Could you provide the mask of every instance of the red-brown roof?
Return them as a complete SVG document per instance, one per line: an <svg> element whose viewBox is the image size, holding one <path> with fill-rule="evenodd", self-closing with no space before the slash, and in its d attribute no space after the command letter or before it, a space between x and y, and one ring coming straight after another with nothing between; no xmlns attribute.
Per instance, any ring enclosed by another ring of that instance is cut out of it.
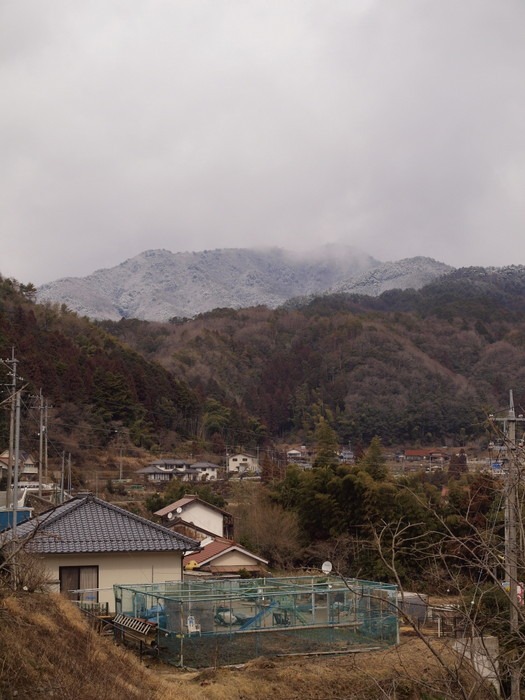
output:
<svg viewBox="0 0 525 700"><path fill-rule="evenodd" d="M233 549L244 553L266 565L268 561L254 554L232 540L218 537L206 545L199 551L188 555L184 557L184 565L191 561L195 561L200 567L203 563L208 562Z"/></svg>

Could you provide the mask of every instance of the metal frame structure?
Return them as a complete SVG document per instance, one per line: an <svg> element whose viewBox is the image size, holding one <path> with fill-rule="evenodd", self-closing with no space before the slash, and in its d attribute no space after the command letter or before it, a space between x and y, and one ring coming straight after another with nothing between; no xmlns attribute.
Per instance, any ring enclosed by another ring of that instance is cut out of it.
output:
<svg viewBox="0 0 525 700"><path fill-rule="evenodd" d="M393 585L331 576L302 576L296 577L245 579L212 579L133 586L114 586L116 613L155 622L158 630L158 647L162 655L172 663L196 667L242 663L261 655L271 656L304 653L347 653L363 647L383 647L398 643L397 587Z"/></svg>

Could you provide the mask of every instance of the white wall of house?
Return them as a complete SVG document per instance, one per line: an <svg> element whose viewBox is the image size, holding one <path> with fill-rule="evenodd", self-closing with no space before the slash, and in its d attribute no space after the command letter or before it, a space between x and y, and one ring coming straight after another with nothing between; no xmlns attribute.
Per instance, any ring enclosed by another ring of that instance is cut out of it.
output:
<svg viewBox="0 0 525 700"><path fill-rule="evenodd" d="M201 528L218 536L224 537L224 515L220 512L214 509L207 507L206 504L195 501L184 506L181 516L184 521L188 523L192 523Z"/></svg>
<svg viewBox="0 0 525 700"><path fill-rule="evenodd" d="M99 602L108 603L110 611L114 611L114 604L113 584L136 584L159 583L182 579L182 552L137 552L135 553L116 553L56 555L47 555L42 557L53 581L55 590L59 591L59 568L65 566L72 567L99 566L99 575L98 588L100 589L98 598Z"/></svg>
<svg viewBox="0 0 525 700"><path fill-rule="evenodd" d="M213 566L238 566L260 564L260 560L257 559L243 552L236 550L232 550L221 555L213 559L209 564Z"/></svg>
<svg viewBox="0 0 525 700"><path fill-rule="evenodd" d="M258 462L257 458L246 454L235 454L228 458L228 471L231 473L242 473L248 471L258 471Z"/></svg>

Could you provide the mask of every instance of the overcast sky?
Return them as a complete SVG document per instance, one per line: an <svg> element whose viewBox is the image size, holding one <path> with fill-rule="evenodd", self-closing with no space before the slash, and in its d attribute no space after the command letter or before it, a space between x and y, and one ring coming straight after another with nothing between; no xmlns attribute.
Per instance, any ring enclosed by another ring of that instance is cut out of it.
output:
<svg viewBox="0 0 525 700"><path fill-rule="evenodd" d="M290 249L309 248L328 242L348 242L384 261L424 254L455 266L525 264L525 3L521 0L45 0L1 0L0 5L0 274L38 284L66 276L83 276L155 247L178 251L275 245Z"/></svg>

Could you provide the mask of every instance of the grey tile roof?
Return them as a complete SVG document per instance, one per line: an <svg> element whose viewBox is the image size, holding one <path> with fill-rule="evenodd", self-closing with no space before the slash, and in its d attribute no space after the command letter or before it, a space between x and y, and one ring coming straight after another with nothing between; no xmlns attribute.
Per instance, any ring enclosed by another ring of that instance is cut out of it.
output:
<svg viewBox="0 0 525 700"><path fill-rule="evenodd" d="M21 538L34 535L25 546L28 551L44 554L119 552L137 552L188 551L200 546L197 541L179 534L95 497L91 494L83 497L76 498L22 524L17 527L17 536Z"/></svg>
<svg viewBox="0 0 525 700"><path fill-rule="evenodd" d="M162 474L169 475L173 473L173 470L169 470L163 469L156 465L151 465L141 468L136 471L137 474Z"/></svg>
<svg viewBox="0 0 525 700"><path fill-rule="evenodd" d="M151 466L155 466L163 468L170 468L190 466L191 463L189 461L182 459L159 459L149 464Z"/></svg>

